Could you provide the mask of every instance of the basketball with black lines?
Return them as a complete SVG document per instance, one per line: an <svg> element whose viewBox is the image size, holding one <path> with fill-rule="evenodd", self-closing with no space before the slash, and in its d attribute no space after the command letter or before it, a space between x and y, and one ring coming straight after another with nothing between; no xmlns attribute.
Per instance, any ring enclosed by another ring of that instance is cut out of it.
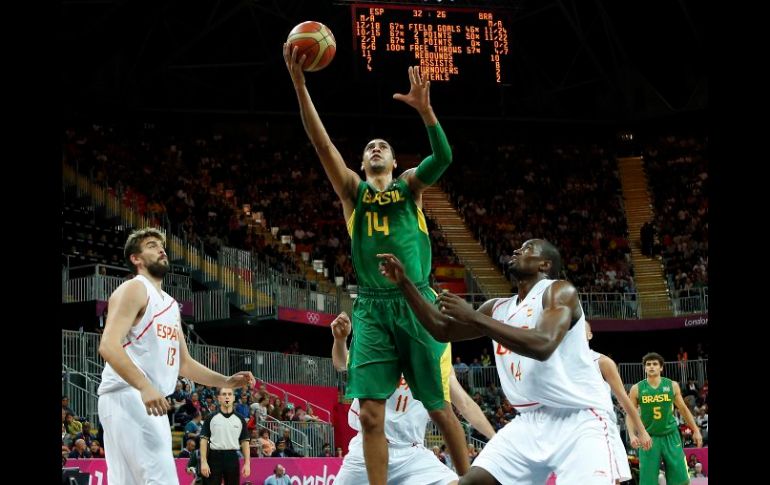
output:
<svg viewBox="0 0 770 485"><path fill-rule="evenodd" d="M290 49L293 50L294 46L298 47L297 58L299 60L304 54L306 58L302 66L304 71L312 72L320 70L329 65L333 58L336 52L336 41L330 29L322 23L314 21L307 21L299 24L293 28L289 34L287 41L290 45Z"/></svg>

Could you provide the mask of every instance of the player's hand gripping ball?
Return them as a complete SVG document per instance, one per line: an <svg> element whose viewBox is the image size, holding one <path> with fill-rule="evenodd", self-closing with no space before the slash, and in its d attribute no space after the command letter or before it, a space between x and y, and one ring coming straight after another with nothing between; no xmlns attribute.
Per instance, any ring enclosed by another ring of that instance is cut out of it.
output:
<svg viewBox="0 0 770 485"><path fill-rule="evenodd" d="M291 53L295 46L298 47L297 58L299 60L304 54L306 58L302 66L304 71L312 72L320 70L329 65L333 58L336 52L336 41L330 29L319 22L313 21L307 21L299 24L293 28L289 34L287 41Z"/></svg>

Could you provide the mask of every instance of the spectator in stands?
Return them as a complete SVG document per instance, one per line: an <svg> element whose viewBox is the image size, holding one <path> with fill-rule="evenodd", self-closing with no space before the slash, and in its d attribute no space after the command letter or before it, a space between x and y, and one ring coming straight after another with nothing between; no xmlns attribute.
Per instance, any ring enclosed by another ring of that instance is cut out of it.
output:
<svg viewBox="0 0 770 485"><path fill-rule="evenodd" d="M194 453L197 447L195 439L187 439L185 447L183 448L177 456L177 458L185 458L189 459Z"/></svg>
<svg viewBox="0 0 770 485"><path fill-rule="evenodd" d="M287 448L287 443L285 438L279 438L276 444L276 448L274 452L269 456L274 457L299 457L300 455L291 450Z"/></svg>
<svg viewBox="0 0 770 485"><path fill-rule="evenodd" d="M201 390L199 392L199 398L201 401L201 405L207 407L210 402L214 402L214 399L216 395L216 392L214 388L209 386L200 386Z"/></svg>
<svg viewBox="0 0 770 485"><path fill-rule="evenodd" d="M208 415L215 413L218 411L217 405L213 402L208 404L208 406L206 410L206 414L204 417L203 415L204 419L208 417Z"/></svg>
<svg viewBox="0 0 770 485"><path fill-rule="evenodd" d="M692 411L694 408L697 400L699 396L699 390L698 386L693 378L690 378L685 386L683 386L682 393L683 398L687 404L687 405Z"/></svg>
<svg viewBox="0 0 770 485"><path fill-rule="evenodd" d="M500 407L502 401L505 397L501 389L496 386L496 382L493 380L487 384L487 386L484 391L484 398L486 403L491 407L496 408Z"/></svg>
<svg viewBox="0 0 770 485"><path fill-rule="evenodd" d="M276 397L274 401L273 410L268 414L272 417L278 420L282 420L285 408L282 403L281 399Z"/></svg>
<svg viewBox="0 0 770 485"><path fill-rule="evenodd" d="M442 444L440 447L440 455L443 459L442 462L447 465L450 469L455 470L455 468L452 461L450 453L448 452L446 444Z"/></svg>
<svg viewBox="0 0 770 485"><path fill-rule="evenodd" d="M194 403L192 395L186 398L184 402L177 410L174 417L175 423L179 425L184 426L193 418L195 414L199 412Z"/></svg>
<svg viewBox="0 0 770 485"><path fill-rule="evenodd" d="M309 403L307 403L307 408L305 418L306 421L322 422L323 420L314 414L313 406Z"/></svg>
<svg viewBox="0 0 770 485"><path fill-rule="evenodd" d="M175 408L177 408L183 404L189 396L185 393L184 388L184 383L179 379L176 384L175 391L171 395L172 400L175 404Z"/></svg>
<svg viewBox="0 0 770 485"><path fill-rule="evenodd" d="M184 385L183 388L185 395L185 396L188 400L191 397L192 393L195 389L195 383L186 378L182 377L182 381Z"/></svg>
<svg viewBox="0 0 770 485"><path fill-rule="evenodd" d="M183 438L185 442L189 439L192 439L197 445L202 427L202 415L200 412L196 412L191 420L185 425Z"/></svg>
<svg viewBox="0 0 770 485"><path fill-rule="evenodd" d="M64 445L68 447L68 448L71 447L73 442L74 442L75 436L67 432L67 431L63 422L62 425L62 445Z"/></svg>
<svg viewBox="0 0 770 485"><path fill-rule="evenodd" d="M93 440L90 445L89 448L90 453L91 451L92 458L103 458L105 457L103 448L101 446L99 441L97 440Z"/></svg>
<svg viewBox="0 0 770 485"><path fill-rule="evenodd" d="M83 439L85 442L87 447L90 447L91 442L94 438L95 435L91 429L91 424L87 421L83 421L81 432L74 436L74 440Z"/></svg>
<svg viewBox="0 0 770 485"><path fill-rule="evenodd" d="M281 421L290 421L294 420L295 412L295 410L291 403L287 403L287 407L285 407L281 417Z"/></svg>
<svg viewBox="0 0 770 485"><path fill-rule="evenodd" d="M263 422L266 418L268 411L268 397L261 397L258 393L255 397L260 399L259 402L255 402L251 404L250 409L250 414L255 417L255 422Z"/></svg>
<svg viewBox="0 0 770 485"><path fill-rule="evenodd" d="M344 456L342 447L337 446L335 452L335 456L339 458L343 458Z"/></svg>
<svg viewBox="0 0 770 485"><path fill-rule="evenodd" d="M457 379L461 383L464 388L468 389L468 378L469 366L462 361L460 356L455 357L455 364L453 365Z"/></svg>
<svg viewBox="0 0 770 485"><path fill-rule="evenodd" d="M65 427L68 433L74 436L82 432L82 422L75 420L74 416L71 412L67 412L65 416Z"/></svg>
<svg viewBox="0 0 770 485"><path fill-rule="evenodd" d="M647 220L642 226L640 231L641 247L641 251L643 255L648 256L652 256L652 247L653 243L654 231L652 224Z"/></svg>
<svg viewBox="0 0 770 485"><path fill-rule="evenodd" d="M238 403L235 407L235 412L246 420L250 419L249 418L249 405L248 398L250 397L245 392L241 394L240 399Z"/></svg>
<svg viewBox="0 0 770 485"><path fill-rule="evenodd" d="M189 485L202 485L204 480L201 473L201 469L200 450L196 448L191 454L186 465L186 469L187 473L193 475L194 479Z"/></svg>
<svg viewBox="0 0 770 485"><path fill-rule="evenodd" d="M259 432L259 436L258 443L261 448L261 456L271 457L274 451L276 451L276 446L274 442L270 439L269 435L269 431L266 429L261 429Z"/></svg>
<svg viewBox="0 0 770 485"><path fill-rule="evenodd" d="M190 404L194 407L196 411L201 412L203 408L201 403L199 399L199 395L197 392L193 392L190 396Z"/></svg>
<svg viewBox="0 0 770 485"><path fill-rule="evenodd" d="M80 439L76 440L73 448L69 455L69 458L80 459L88 458L92 458L91 453L88 449L84 440Z"/></svg>
<svg viewBox="0 0 770 485"><path fill-rule="evenodd" d="M693 434L689 427L686 427L682 432L682 447L684 448L695 447L696 445L693 439Z"/></svg>
<svg viewBox="0 0 770 485"><path fill-rule="evenodd" d="M441 453L439 446L434 445L432 448L432 452L441 463L446 464L446 461L444 457Z"/></svg>
<svg viewBox="0 0 770 485"><path fill-rule="evenodd" d="M299 342L297 341L293 341L283 353L286 354L300 354L299 346Z"/></svg>
<svg viewBox="0 0 770 485"><path fill-rule="evenodd" d="M259 435L257 429L249 429L249 437L250 457L254 458L255 457L263 457L262 450L259 441Z"/></svg>
<svg viewBox="0 0 770 485"><path fill-rule="evenodd" d="M266 385L267 384L263 383L259 386L259 390L257 395L260 402L262 398L270 398L271 396L275 396L275 395L268 392L266 388Z"/></svg>
<svg viewBox="0 0 770 485"><path fill-rule="evenodd" d="M702 463L698 462L697 462L694 467L693 472L689 475L693 478L705 478L706 476L703 472L703 467Z"/></svg>
<svg viewBox="0 0 770 485"><path fill-rule="evenodd" d="M700 393L700 397L702 401L703 404L706 404L708 401L708 381L707 379L703 381L705 382L701 388Z"/></svg>
<svg viewBox="0 0 770 485"><path fill-rule="evenodd" d="M274 474L266 479L264 482L264 485L290 485L291 483L290 477L286 475L285 469L282 464L278 464L274 469Z"/></svg>
<svg viewBox="0 0 770 485"><path fill-rule="evenodd" d="M702 343L698 343L697 346L696 351L696 355L698 360L706 360L708 359L708 355L704 349Z"/></svg>
<svg viewBox="0 0 770 485"><path fill-rule="evenodd" d="M64 395L62 397L62 408L63 412L72 414L74 417L74 412L69 406L69 400L68 396Z"/></svg>
<svg viewBox="0 0 770 485"><path fill-rule="evenodd" d="M333 456L330 444L328 443L324 443L320 454L319 457L331 457Z"/></svg>
<svg viewBox="0 0 770 485"><path fill-rule="evenodd" d="M679 367L680 373L680 380L679 378L680 383L684 383L686 381L687 371L687 366L688 354L681 345L677 354L677 359Z"/></svg>
<svg viewBox="0 0 770 485"><path fill-rule="evenodd" d="M301 422L306 422L308 418L305 411L301 406L297 406L292 421Z"/></svg>
<svg viewBox="0 0 770 485"><path fill-rule="evenodd" d="M473 401L485 412L488 407L484 401L480 392L477 391L473 396Z"/></svg>
<svg viewBox="0 0 770 485"><path fill-rule="evenodd" d="M690 474L694 470L695 464L698 463L698 459L696 454L695 453L691 453L691 454L687 456L687 463Z"/></svg>
<svg viewBox="0 0 770 485"><path fill-rule="evenodd" d="M291 429L285 426L282 433L282 437L286 444L286 449L291 452L298 456L302 456L295 448L294 442L291 437Z"/></svg>
<svg viewBox="0 0 770 485"><path fill-rule="evenodd" d="M469 374L470 376L470 380L469 385L471 386L478 387L480 383L481 373L481 364L478 358L474 358L470 366L470 370Z"/></svg>
<svg viewBox="0 0 770 485"><path fill-rule="evenodd" d="M482 350L481 357L481 363L483 367L488 367L492 365L491 358L491 357L486 347L485 346Z"/></svg>

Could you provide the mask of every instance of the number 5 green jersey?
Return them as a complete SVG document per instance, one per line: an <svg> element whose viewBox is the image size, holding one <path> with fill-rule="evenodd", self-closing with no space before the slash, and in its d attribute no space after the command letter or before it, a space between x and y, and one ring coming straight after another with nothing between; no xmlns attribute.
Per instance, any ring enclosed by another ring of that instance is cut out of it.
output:
<svg viewBox="0 0 770 485"><path fill-rule="evenodd" d="M662 377L658 387L652 387L646 379L641 381L637 384L638 392L638 401L641 412L641 419L648 433L652 436L658 436L665 435L673 431L677 431L678 427L677 422L673 414L674 398L675 397L673 383L670 379Z"/></svg>
<svg viewBox="0 0 770 485"><path fill-rule="evenodd" d="M431 248L426 221L423 212L418 208L406 181L400 178L394 180L382 191L378 191L364 180L359 184L354 212L346 224L351 238L352 252L352 260L360 286L375 288L392 288L396 286L380 274L378 253L392 253L403 263L407 277L416 284L428 282L431 266Z"/></svg>

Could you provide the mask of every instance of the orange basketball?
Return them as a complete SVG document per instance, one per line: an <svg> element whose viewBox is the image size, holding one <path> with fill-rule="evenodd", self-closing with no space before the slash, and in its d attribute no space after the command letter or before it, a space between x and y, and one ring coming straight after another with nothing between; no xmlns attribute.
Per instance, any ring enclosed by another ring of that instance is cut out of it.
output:
<svg viewBox="0 0 770 485"><path fill-rule="evenodd" d="M312 72L320 70L327 66L333 59L336 51L336 41L330 29L319 22L313 21L306 21L295 26L290 32L287 41L292 51L295 45L298 47L297 59L301 58L302 54L306 55L306 59L302 66L304 71Z"/></svg>

